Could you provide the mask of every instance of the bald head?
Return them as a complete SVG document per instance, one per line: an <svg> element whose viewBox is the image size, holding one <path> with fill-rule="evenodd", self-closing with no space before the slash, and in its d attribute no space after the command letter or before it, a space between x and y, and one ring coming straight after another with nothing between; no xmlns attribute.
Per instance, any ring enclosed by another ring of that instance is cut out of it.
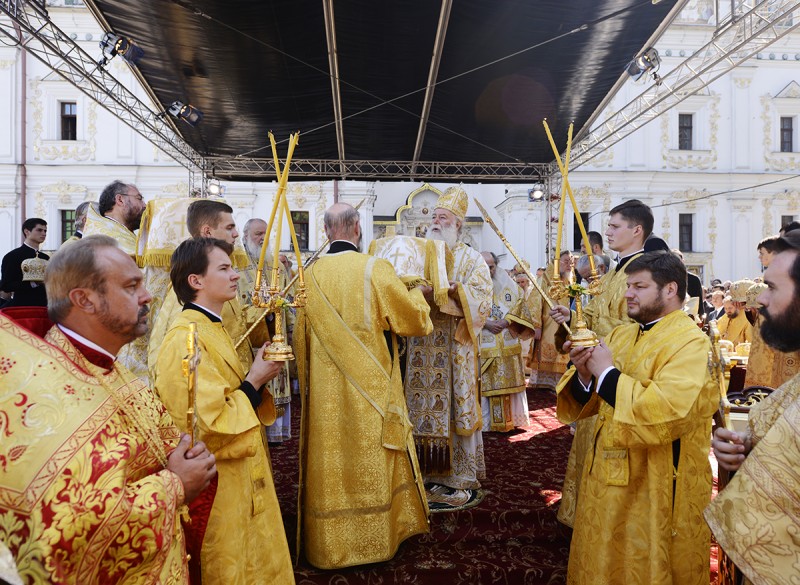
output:
<svg viewBox="0 0 800 585"><path fill-rule="evenodd" d="M359 245L361 234L358 211L350 205L345 203L336 203L326 210L324 217L324 225L326 234L330 241L341 240L349 241L355 245Z"/></svg>

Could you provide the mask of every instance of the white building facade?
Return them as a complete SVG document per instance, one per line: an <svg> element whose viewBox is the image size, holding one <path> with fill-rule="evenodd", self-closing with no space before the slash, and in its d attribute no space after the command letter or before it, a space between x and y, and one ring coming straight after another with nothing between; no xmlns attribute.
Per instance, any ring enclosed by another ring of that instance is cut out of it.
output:
<svg viewBox="0 0 800 585"><path fill-rule="evenodd" d="M693 96L569 175L581 212L588 214L588 229L604 232L608 209L628 198L639 198L654 208L656 234L683 250L687 261L708 284L710 278L735 279L759 274L755 244L791 219L800 219L800 33L791 34L754 59L714 82L702 95ZM84 200L96 201L104 186L116 179L135 184L146 198L189 195L189 173L157 148L30 55L16 47L0 44L0 203L0 256L21 244L20 226L25 217L43 217L50 228L43 249L55 250L70 231L72 210ZM437 194L451 185L442 183L404 182L327 181L290 183L287 194L307 248L314 251L323 241L323 211L337 199L354 204L364 200L361 212L365 250L371 238L394 233L423 234ZM546 263L546 225L558 207L528 200L532 185L469 184L463 188L487 207L518 253L535 267ZM707 42L715 29L714 0L692 0L656 45L662 59L662 74ZM103 32L79 0L53 0L47 3L52 20L91 54L101 55L98 43ZM225 195L240 226L251 217L268 217L277 186L275 182L225 182ZM475 248L496 252L507 269L515 263L471 201L464 235ZM628 81L597 119L601 120L630 101L646 86ZM109 71L142 99L148 99L123 60L113 59ZM568 209L563 245L573 250L573 220ZM282 248L290 248L288 230L283 229Z"/></svg>

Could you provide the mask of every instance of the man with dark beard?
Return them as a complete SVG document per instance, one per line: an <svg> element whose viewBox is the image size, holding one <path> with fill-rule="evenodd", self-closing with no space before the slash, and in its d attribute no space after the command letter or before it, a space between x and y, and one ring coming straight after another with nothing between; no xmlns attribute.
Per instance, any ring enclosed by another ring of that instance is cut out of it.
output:
<svg viewBox="0 0 800 585"><path fill-rule="evenodd" d="M705 517L719 544L749 580L755 583L775 585L787 583L800 565L800 547L797 542L800 529L800 483L797 472L800 467L800 448L798 444L798 429L800 425L800 374L799 373L750 410L748 431L740 433L721 428L715 431L712 446L720 467L738 473L705 511ZM757 299L763 319L760 332L765 343L781 352L800 351L800 230L786 232L775 244L775 256L764 274L764 282L769 286Z"/></svg>
<svg viewBox="0 0 800 585"><path fill-rule="evenodd" d="M117 180L105 187L100 196L97 211L93 206L89 206L83 232L83 235L103 234L114 238L124 252L135 258L137 253L136 244L136 236L133 232L139 229L141 221L146 205L143 197L135 185L127 184Z"/></svg>
<svg viewBox="0 0 800 585"><path fill-rule="evenodd" d="M678 257L668 251L649 252L625 264L627 315L636 322L615 327L598 346L589 348L566 346L573 364L558 384L558 417L564 424L596 415L592 432L593 444L584 461L569 560L567 581L577 584L614 583L667 583L697 585L708 583L710 534L702 522L701 511L710 500L712 479L708 457L712 416L718 404L718 391L707 367L709 340L682 310L687 286L686 268Z"/></svg>

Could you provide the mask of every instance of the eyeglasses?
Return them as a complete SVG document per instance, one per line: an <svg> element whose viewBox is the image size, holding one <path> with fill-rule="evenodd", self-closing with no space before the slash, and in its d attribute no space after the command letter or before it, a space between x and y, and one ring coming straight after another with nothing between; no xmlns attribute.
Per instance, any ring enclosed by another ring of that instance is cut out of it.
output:
<svg viewBox="0 0 800 585"><path fill-rule="evenodd" d="M126 197L131 197L139 201L143 201L145 199L144 198L141 194L134 196L135 195L125 194L120 194L121 196Z"/></svg>

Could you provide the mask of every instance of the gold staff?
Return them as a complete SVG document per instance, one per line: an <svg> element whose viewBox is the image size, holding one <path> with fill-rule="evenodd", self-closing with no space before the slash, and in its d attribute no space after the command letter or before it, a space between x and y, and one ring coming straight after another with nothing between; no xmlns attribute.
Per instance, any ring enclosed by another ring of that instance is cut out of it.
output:
<svg viewBox="0 0 800 585"><path fill-rule="evenodd" d="M525 264L515 251L506 238L499 229L491 218L488 212L476 198L474 201L479 208L485 220L492 228L521 267L530 281L542 297L550 309L554 309L554 303L545 293L538 284ZM569 335L572 335L572 332L565 321L562 325Z"/></svg>
<svg viewBox="0 0 800 585"><path fill-rule="evenodd" d="M709 335L711 342L711 349L709 352L709 360L708 364L709 370L713 372L718 381L720 397L720 402L719 411L722 427L728 430L733 430L730 419L730 410L731 406L727 396L727 386L725 378L726 364L719 347L720 333L715 320L711 321L709 328Z"/></svg>
<svg viewBox="0 0 800 585"><path fill-rule="evenodd" d="M187 431L190 437L191 446L195 445L197 419L196 414L197 395L196 397L197 371L201 358L198 342L197 325L194 321L189 324L189 332L186 339L187 347L187 355L182 361L183 376L187 378L188 392L188 402L186 414Z"/></svg>

